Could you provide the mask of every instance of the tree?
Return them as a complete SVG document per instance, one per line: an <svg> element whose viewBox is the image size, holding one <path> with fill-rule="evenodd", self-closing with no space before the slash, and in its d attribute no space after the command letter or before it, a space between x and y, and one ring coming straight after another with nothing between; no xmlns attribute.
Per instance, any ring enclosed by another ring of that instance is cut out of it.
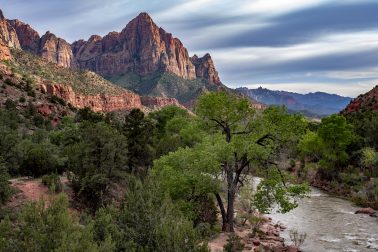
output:
<svg viewBox="0 0 378 252"><path fill-rule="evenodd" d="M12 193L11 186L10 188L9 181L10 177L8 173L4 161L3 163L3 159L0 155L0 205L5 203L8 200Z"/></svg>
<svg viewBox="0 0 378 252"><path fill-rule="evenodd" d="M167 251L171 252L180 251L207 251L206 248L200 245L201 240L191 222L185 218L172 202L162 192L159 188L159 185L148 180L143 183L137 180L130 182L128 189L120 209L109 207L98 212L95 218L95 236L102 240L107 236L116 242L116 247L117 251Z"/></svg>
<svg viewBox="0 0 378 252"><path fill-rule="evenodd" d="M67 162L68 170L72 172L71 180L75 191L81 199L95 210L99 207L112 201L111 190L115 183L120 181L125 176L127 157L126 138L119 132L107 124L102 122L97 123L87 122L83 122L79 129L66 131L68 135L64 136L61 141L64 145L64 152L67 156Z"/></svg>
<svg viewBox="0 0 378 252"><path fill-rule="evenodd" d="M207 137L203 137L202 141L191 148L179 148L176 152L170 153L155 162L154 167L154 173L158 174L163 186L167 187L175 199L176 190L183 193L177 193L183 200L187 199L189 192L200 194L213 193L217 201L222 217L222 230L232 232L234 220L234 205L237 191L247 177L248 172L252 172L250 168L262 164L275 163L269 159L275 151L294 139L297 134L305 128L297 116L289 116L283 109L277 108L269 109L262 113L256 113L251 107L248 100L222 92L205 94L199 98L196 111L208 131ZM221 183L225 179L227 205L224 204L220 193ZM181 181L177 185L176 181Z"/></svg>
<svg viewBox="0 0 378 252"><path fill-rule="evenodd" d="M149 167L152 163L154 155L154 150L152 146L152 137L154 129L152 122L148 119L147 119L142 111L138 109L133 109L125 118L125 123L123 127L123 131L127 139L128 160L127 163L130 172L142 172L144 169Z"/></svg>
<svg viewBox="0 0 378 252"><path fill-rule="evenodd" d="M227 207L225 207L222 199L219 193L216 193L216 197L221 213L223 222L222 231L233 231L234 215L234 206L235 198L239 185L243 185L243 174L249 171L251 166L260 161L269 162L269 158L273 152L300 131L304 130L303 124L299 117L289 117L282 108L272 108L265 111L260 117L251 107L248 100L222 92L218 92L201 96L198 101L196 109L197 113L212 130L215 134L220 133L224 136L224 140L217 143L219 146L223 146L220 169L224 175L227 187Z"/></svg>

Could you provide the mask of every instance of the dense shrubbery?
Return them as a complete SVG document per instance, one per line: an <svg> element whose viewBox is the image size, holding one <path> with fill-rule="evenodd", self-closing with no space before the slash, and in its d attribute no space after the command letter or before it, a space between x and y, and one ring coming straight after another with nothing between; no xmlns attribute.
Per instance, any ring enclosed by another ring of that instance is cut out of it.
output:
<svg viewBox="0 0 378 252"><path fill-rule="evenodd" d="M340 115L333 115L324 119L317 127L313 127L302 139L298 146L303 158L307 160L307 164L302 166L305 168L313 163L317 163L316 171L319 178L329 182L333 185L335 191L340 190L345 193L346 191L358 204L378 208L378 193L375 182L378 176L378 155L377 151L378 135L378 113L370 111L362 111L350 114L345 118ZM303 169L298 172L304 176L308 173Z"/></svg>

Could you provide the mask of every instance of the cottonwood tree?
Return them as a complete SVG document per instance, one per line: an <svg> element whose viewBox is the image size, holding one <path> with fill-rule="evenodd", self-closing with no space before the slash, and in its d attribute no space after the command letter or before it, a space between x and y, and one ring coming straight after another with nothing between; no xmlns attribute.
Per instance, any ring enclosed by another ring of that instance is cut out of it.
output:
<svg viewBox="0 0 378 252"><path fill-rule="evenodd" d="M205 94L199 98L195 112L206 126L207 134L203 141L192 148L182 148L156 161L154 167L156 167L154 173L159 175L163 185L170 185L172 193L177 194L176 189L184 186L177 187L172 179L179 178L188 188L182 191L184 195L187 191L203 193L206 191L214 194L222 216L222 231L234 232L234 212L236 195L240 186L242 186L249 172L253 172L252 168L260 164L267 164L274 151L284 143L288 141L296 134L296 130L304 130L298 117L289 115L279 108L268 109L262 113L257 113L250 105L248 100L222 92ZM260 201L269 204L274 204L272 200L267 200L273 194L279 192L290 193L283 183L275 183L275 188L280 187L282 190L271 190L264 187L265 191L271 195L260 196ZM224 179L226 186L226 202L222 199L220 180ZM283 202L279 205L287 205L282 201L289 201L290 197L272 197Z"/></svg>

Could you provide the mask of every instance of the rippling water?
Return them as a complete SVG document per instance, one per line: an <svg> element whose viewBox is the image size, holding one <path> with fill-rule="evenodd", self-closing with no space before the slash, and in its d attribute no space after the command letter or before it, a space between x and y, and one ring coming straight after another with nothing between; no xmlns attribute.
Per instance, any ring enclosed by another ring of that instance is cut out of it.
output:
<svg viewBox="0 0 378 252"><path fill-rule="evenodd" d="M273 221L283 223L287 228L282 235L288 243L290 243L289 232L290 229L296 229L301 233L305 232L307 237L301 248L303 252L340 251L378 251L378 218L374 218L367 215L357 215L353 213L359 208L353 206L351 202L341 199L333 197L316 189L312 189L310 197L300 200L298 207L289 213L283 214L271 214Z"/></svg>

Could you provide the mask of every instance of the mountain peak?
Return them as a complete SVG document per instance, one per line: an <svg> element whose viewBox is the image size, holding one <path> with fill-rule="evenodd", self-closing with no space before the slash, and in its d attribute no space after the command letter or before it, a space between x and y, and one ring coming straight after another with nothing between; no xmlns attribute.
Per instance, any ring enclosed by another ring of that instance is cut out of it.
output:
<svg viewBox="0 0 378 252"><path fill-rule="evenodd" d="M143 19L152 20L151 16L146 12L142 12L136 17L139 19Z"/></svg>
<svg viewBox="0 0 378 252"><path fill-rule="evenodd" d="M4 20L5 18L1 9L0 10L0 20Z"/></svg>

